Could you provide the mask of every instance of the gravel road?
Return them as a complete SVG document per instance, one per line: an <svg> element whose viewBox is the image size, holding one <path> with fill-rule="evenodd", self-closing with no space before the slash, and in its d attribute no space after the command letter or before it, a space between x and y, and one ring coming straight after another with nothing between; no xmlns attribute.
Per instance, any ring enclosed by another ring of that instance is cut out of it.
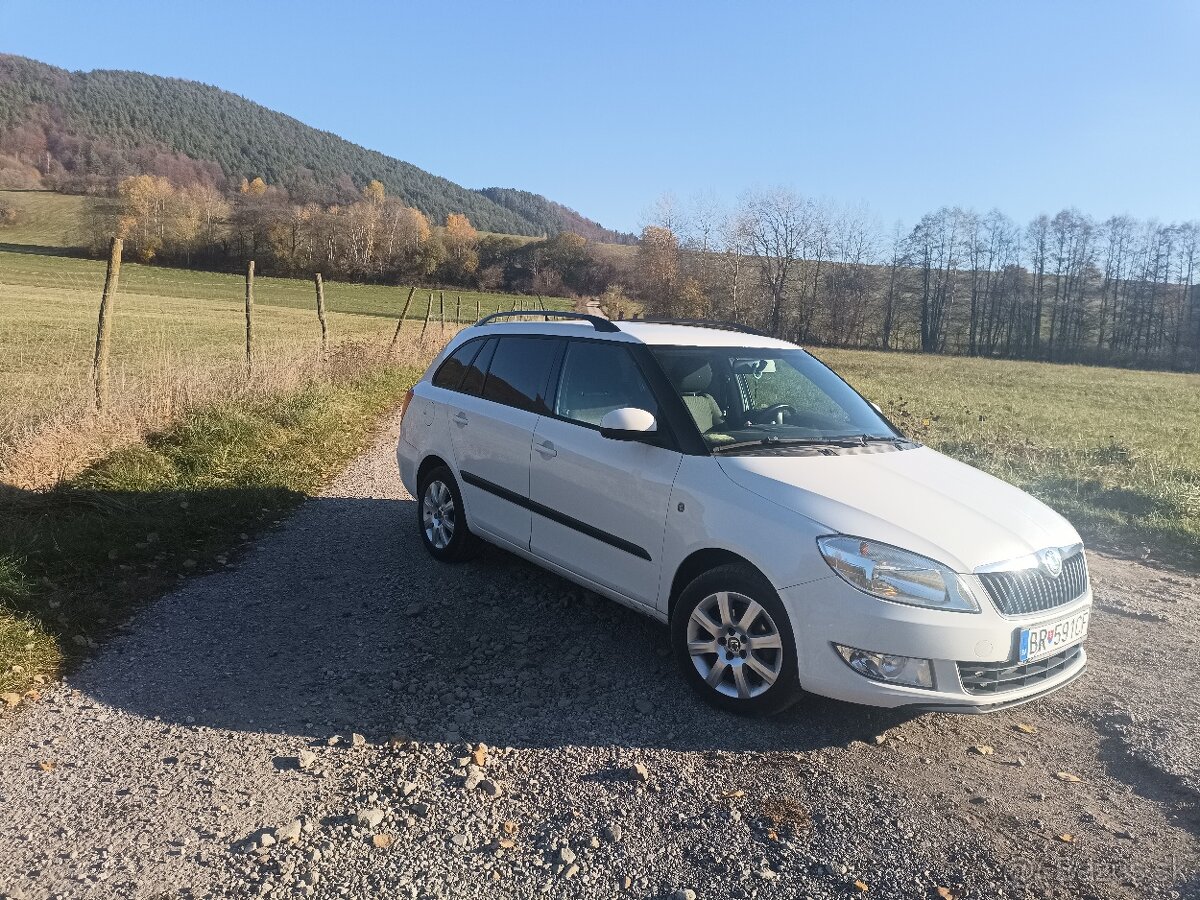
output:
<svg viewBox="0 0 1200 900"><path fill-rule="evenodd" d="M214 573L196 575L135 619L87 665L35 706L0 722L0 896L25 897L632 897L639 898L942 897L967 898L1200 896L1200 692L1195 691L1200 579L1097 554L1091 558L1097 593L1089 673L1074 686L1032 706L984 717L906 716L815 699L771 721L744 721L713 711L690 696L668 655L664 628L496 550L460 568L435 565L418 545L413 504L394 474L394 423L326 492Z"/></svg>

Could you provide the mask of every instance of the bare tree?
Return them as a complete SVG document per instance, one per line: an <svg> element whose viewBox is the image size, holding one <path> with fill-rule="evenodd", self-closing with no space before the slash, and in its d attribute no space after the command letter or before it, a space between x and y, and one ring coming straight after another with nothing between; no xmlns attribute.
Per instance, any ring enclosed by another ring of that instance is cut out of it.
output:
<svg viewBox="0 0 1200 900"><path fill-rule="evenodd" d="M746 315L742 308L744 288L745 264L753 245L753 223L741 209L725 214L720 224L718 234L721 265L721 286L716 293L728 297L729 317L738 322Z"/></svg>
<svg viewBox="0 0 1200 900"><path fill-rule="evenodd" d="M768 294L767 328L772 335L780 335L785 306L792 284L793 272L811 230L811 207L800 197L786 188L777 188L769 191L749 194L744 204L744 213L750 225L750 245L759 266L761 282Z"/></svg>
<svg viewBox="0 0 1200 900"><path fill-rule="evenodd" d="M926 214L914 229L910 239L915 263L919 270L921 288L920 301L920 347L923 352L940 352L944 349L947 323L955 298L959 248L963 215L960 209L943 207L935 213Z"/></svg>

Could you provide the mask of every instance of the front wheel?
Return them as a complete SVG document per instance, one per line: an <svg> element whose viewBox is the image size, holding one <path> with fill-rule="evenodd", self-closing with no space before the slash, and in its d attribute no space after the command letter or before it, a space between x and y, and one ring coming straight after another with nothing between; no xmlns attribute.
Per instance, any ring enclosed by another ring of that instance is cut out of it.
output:
<svg viewBox="0 0 1200 900"><path fill-rule="evenodd" d="M690 685L709 703L727 711L751 715L768 715L782 711L801 697L795 643L787 613L772 586L757 571L745 565L729 564L711 570L697 577L682 591L671 619L671 637L677 661Z"/></svg>
<svg viewBox="0 0 1200 900"><path fill-rule="evenodd" d="M467 526L461 494L453 474L448 467L438 466L424 476L418 488L419 497L417 507L418 525L423 543L430 554L436 559L443 562L460 562L473 557L478 552L479 542Z"/></svg>

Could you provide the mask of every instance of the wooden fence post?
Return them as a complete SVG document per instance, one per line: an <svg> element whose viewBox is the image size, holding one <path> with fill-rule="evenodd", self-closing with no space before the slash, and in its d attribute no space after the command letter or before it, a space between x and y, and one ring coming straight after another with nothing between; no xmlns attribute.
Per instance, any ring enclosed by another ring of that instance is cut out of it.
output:
<svg viewBox="0 0 1200 900"><path fill-rule="evenodd" d="M461 326L461 295L456 293L455 326Z"/></svg>
<svg viewBox="0 0 1200 900"><path fill-rule="evenodd" d="M435 299L432 290L429 294L428 304L419 339L423 341L430 321L432 308L434 300Z"/></svg>
<svg viewBox="0 0 1200 900"><path fill-rule="evenodd" d="M250 260L247 268L245 288L245 340L246 372L248 379L252 373L253 351L253 287L255 267L255 262Z"/></svg>
<svg viewBox="0 0 1200 900"><path fill-rule="evenodd" d="M389 352L395 348L398 342L404 323L416 290L415 285L410 287L410 291L408 295L399 318L399 320L389 348Z"/></svg>
<svg viewBox="0 0 1200 900"><path fill-rule="evenodd" d="M476 303L476 323L481 317L481 301L479 296L477 294Z"/></svg>
<svg viewBox="0 0 1200 900"><path fill-rule="evenodd" d="M99 313L96 342L92 373L94 384L96 409L102 411L108 404L109 395L108 380L108 358L109 354L112 310L118 288L123 244L122 238L112 237L110 244L110 250Z"/></svg>
<svg viewBox="0 0 1200 900"><path fill-rule="evenodd" d="M322 356L326 355L328 351L328 335L322 275L318 272L314 274L316 294L316 306L321 332L321 346Z"/></svg>
<svg viewBox="0 0 1200 900"><path fill-rule="evenodd" d="M444 291L439 290L439 318L441 331L444 335L445 327L445 304Z"/></svg>

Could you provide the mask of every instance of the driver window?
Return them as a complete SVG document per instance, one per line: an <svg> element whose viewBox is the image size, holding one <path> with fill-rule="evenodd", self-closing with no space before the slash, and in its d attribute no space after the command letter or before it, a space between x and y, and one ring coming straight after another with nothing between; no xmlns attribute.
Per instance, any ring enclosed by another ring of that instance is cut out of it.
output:
<svg viewBox="0 0 1200 900"><path fill-rule="evenodd" d="M603 416L614 409L632 407L646 410L657 417L658 413L651 391L628 350L618 344L588 341L570 341L565 355L555 405L555 413L559 416L579 423L598 427Z"/></svg>

